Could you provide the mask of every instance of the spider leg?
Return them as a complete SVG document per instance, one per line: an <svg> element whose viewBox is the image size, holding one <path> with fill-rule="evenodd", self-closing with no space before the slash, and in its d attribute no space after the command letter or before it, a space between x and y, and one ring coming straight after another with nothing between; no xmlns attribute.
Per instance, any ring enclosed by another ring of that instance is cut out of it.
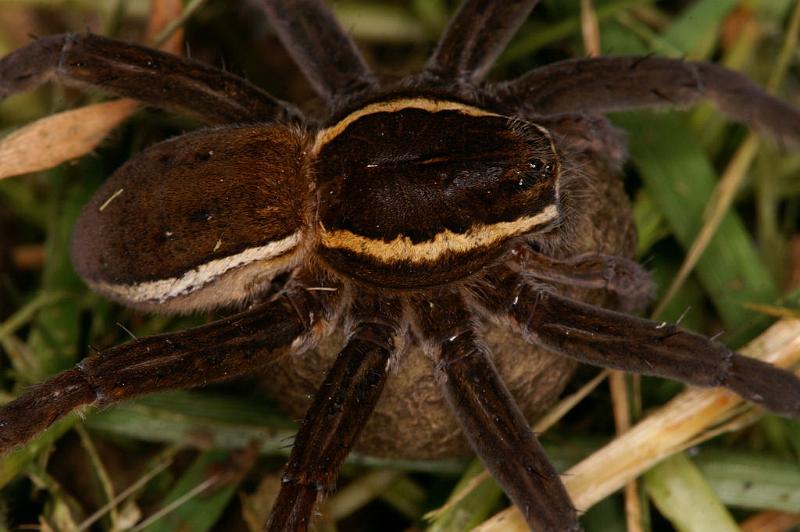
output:
<svg viewBox="0 0 800 532"><path fill-rule="evenodd" d="M499 96L509 102L515 102L522 108L541 114L549 114L580 111L600 113L645 107L692 105L702 100L710 100L727 116L773 136L783 142L800 143L800 110L771 96L755 83L743 75L714 64L646 56L632 57L603 57L563 61L535 69L524 76L497 87Z"/></svg>
<svg viewBox="0 0 800 532"><path fill-rule="evenodd" d="M436 362L435 371L443 390L444 395L464 431L470 444L512 501L519 507L532 530L580 530L576 512L556 470L550 462L522 413L499 376L486 349L477 338L470 325L472 318L459 298L449 294L430 302L421 301L416 305L419 334Z"/></svg>
<svg viewBox="0 0 800 532"><path fill-rule="evenodd" d="M617 296L621 308L629 312L640 311L651 301L655 293L655 286L646 270L636 262L622 256L599 254L584 254L564 259L557 259L535 252L527 243L515 247L512 251L512 260L518 265L522 274L540 280L565 285L604 290Z"/></svg>
<svg viewBox="0 0 800 532"><path fill-rule="evenodd" d="M329 371L302 423L282 479L282 486L265 529L269 531L302 531L309 527L314 508L333 487L339 469L376 405L384 386L392 357L397 351L397 338L401 331L399 324L400 306L393 302L381 301L380 308L382 322L357 322L344 348ZM356 320L369 318L356 309Z"/></svg>
<svg viewBox="0 0 800 532"><path fill-rule="evenodd" d="M469 82L477 82L485 77L492 65L538 2L538 0L466 0L449 24L427 64L426 71L448 80L461 80Z"/></svg>
<svg viewBox="0 0 800 532"><path fill-rule="evenodd" d="M374 76L352 40L341 27L323 0L250 0L253 4L265 12L280 40L310 83L315 92L327 102L375 84Z"/></svg>
<svg viewBox="0 0 800 532"><path fill-rule="evenodd" d="M726 387L748 400L781 415L800 418L800 379L792 373L754 359L737 354L721 343L667 323L648 320L578 302L527 283L518 275L504 270L491 281L500 289L492 295L483 296L483 304L493 313L510 316L529 341L546 349L588 364L647 375L664 377L701 387Z"/></svg>
<svg viewBox="0 0 800 532"><path fill-rule="evenodd" d="M54 78L64 84L98 88L113 94L135 99L152 106L195 117L208 124L219 124L235 122L251 123L277 120L299 120L301 115L293 106L278 100L240 77L191 60L134 44L90 34L64 34L39 38L30 44L11 53L0 60L0 100L16 93L32 89Z"/></svg>
<svg viewBox="0 0 800 532"><path fill-rule="evenodd" d="M33 387L25 394L0 408L0 453L26 441L78 407L89 404L106 405L146 393L199 386L251 372L272 362L288 351L295 341L329 314L325 307L333 301L323 303L320 293L292 287L269 301L236 315L188 330L138 339L84 359L72 369L63 372Z"/></svg>

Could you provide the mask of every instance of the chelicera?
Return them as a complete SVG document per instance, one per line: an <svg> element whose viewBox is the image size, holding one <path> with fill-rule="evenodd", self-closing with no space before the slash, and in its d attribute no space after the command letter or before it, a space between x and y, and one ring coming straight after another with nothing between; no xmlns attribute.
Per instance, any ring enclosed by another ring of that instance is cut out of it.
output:
<svg viewBox="0 0 800 532"><path fill-rule="evenodd" d="M537 1L465 0L422 72L388 84L374 74L321 0L264 0L258 4L327 108L322 117L307 116L234 75L188 60L88 33L44 37L0 60L0 96L5 97L50 80L97 88L200 119L212 126L150 147L113 174L85 208L74 232L74 267L92 288L123 304L150 311L177 312L244 306L243 312L191 330L136 340L87 358L0 409L0 451L20 445L70 411L87 404L104 405L154 391L196 386L269 368L293 389L293 367L322 359L314 349L338 329L346 334L300 427L267 530L304 530L317 504L332 487L340 465L361 435L365 448L401 454L364 427L376 408L395 421L398 402L380 393L408 376L409 359L424 360L453 416L440 427L414 434L421 448L435 446L455 422L534 530L578 530L576 511L517 403L529 414L556 396L574 361L670 378L698 386L724 386L781 415L800 415L800 381L793 374L734 353L718 342L676 327L623 314L643 308L652 292L647 272L629 259L634 233L616 173L624 157L624 144L601 114L612 110L710 101L730 117L793 145L800 139L800 111L767 95L743 76L711 64L647 57L604 57L553 63L506 83L488 84L481 80ZM510 332L518 338L515 348L552 370L551 389L531 401L528 381L504 383L513 372L499 354ZM452 453L457 441L427 455Z"/></svg>

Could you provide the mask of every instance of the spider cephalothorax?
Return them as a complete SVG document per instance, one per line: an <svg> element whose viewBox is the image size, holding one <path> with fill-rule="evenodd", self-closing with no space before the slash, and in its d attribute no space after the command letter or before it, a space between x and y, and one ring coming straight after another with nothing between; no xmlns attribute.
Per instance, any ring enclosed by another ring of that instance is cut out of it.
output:
<svg viewBox="0 0 800 532"><path fill-rule="evenodd" d="M782 414L800 415L800 382L794 375L734 353L713 340L664 324L647 321L574 300L575 295L627 311L643 307L651 293L648 275L629 259L634 234L620 185L612 176L625 154L618 135L598 113L621 108L712 100L727 114L794 144L800 139L800 111L770 97L742 76L712 65L653 58L599 58L557 63L500 86L481 83L482 77L536 1L465 0L423 73L394 85L381 84L320 0L266 0L258 3L329 110L320 118L307 117L235 76L183 59L89 34L43 38L0 61L0 97L52 78L101 88L219 124L151 147L119 169L87 204L74 232L73 259L77 271L93 288L121 302L146 310L183 311L249 304L245 312L196 329L137 340L89 358L0 409L0 449L22 443L71 409L90 403L105 404L150 391L186 387L245 374L275 363L269 373L287 406L296 408L310 388L320 387L301 425L268 530L305 530L318 500L332 487L338 468L360 435L362 447L380 452L435 456L459 449L455 422L533 527L542 530L578 529L575 510L513 396L529 415L557 395L573 360L678 379L696 385L729 387L744 397ZM373 411L397 432L378 431L366 423ZM323 340L339 328L347 334L335 351ZM302 372L330 366L322 384ZM514 364L509 364L508 331L517 335ZM540 376L551 381L535 394L526 389ZM415 427L416 447L396 435ZM452 412L429 423L447 402ZM427 407L406 407L421 395Z"/></svg>
<svg viewBox="0 0 800 532"><path fill-rule="evenodd" d="M462 280L500 256L510 239L554 224L558 217L558 156L546 129L452 101L420 98L390 100L362 108L318 133L312 151L316 158L314 168L320 230L317 252L322 260L347 276L363 280L378 288L422 288Z"/></svg>

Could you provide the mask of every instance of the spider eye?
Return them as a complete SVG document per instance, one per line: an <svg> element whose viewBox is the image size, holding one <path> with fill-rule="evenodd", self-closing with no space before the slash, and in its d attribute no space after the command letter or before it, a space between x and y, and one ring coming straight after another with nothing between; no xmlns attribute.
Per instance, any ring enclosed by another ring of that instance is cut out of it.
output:
<svg viewBox="0 0 800 532"><path fill-rule="evenodd" d="M520 172L517 186L519 190L527 190L533 187L537 183L551 178L555 168L553 163L543 161L539 159L532 159L528 164L528 170L524 172Z"/></svg>
<svg viewBox="0 0 800 532"><path fill-rule="evenodd" d="M522 174L519 179L517 185L520 190L527 190L531 188L535 183L535 179L533 175L529 174Z"/></svg>

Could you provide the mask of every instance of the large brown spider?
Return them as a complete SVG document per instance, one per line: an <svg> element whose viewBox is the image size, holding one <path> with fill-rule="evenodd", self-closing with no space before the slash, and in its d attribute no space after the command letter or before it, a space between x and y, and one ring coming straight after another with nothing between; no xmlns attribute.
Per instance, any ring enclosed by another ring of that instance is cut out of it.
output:
<svg viewBox="0 0 800 532"><path fill-rule="evenodd" d="M52 80L98 88L217 125L150 147L109 178L82 212L73 241L74 267L92 288L124 304L151 311L179 312L249 304L244 312L195 329L137 340L88 358L0 409L0 452L19 445L81 405L111 403L158 390L186 388L270 368L293 396L309 393L307 380L291 378L303 367L319 367L312 348L340 328L347 339L316 394L297 436L267 530L304 530L318 501L331 489L341 463L362 434L361 446L390 453L445 455L455 446L451 424L432 409L401 419L414 394L380 400L383 387L411 386L410 364L426 360L467 439L535 530L578 530L576 511L512 394L530 415L557 395L573 360L706 386L724 386L779 414L800 416L800 381L792 374L734 353L716 341L681 329L577 301L576 296L630 312L644 307L651 292L648 274L628 258L635 237L621 187L614 176L626 153L617 133L599 114L618 109L712 101L727 115L790 144L800 141L800 111L771 97L743 76L714 65L650 57L605 57L553 63L505 84L485 84L481 79L537 1L465 0L423 71L393 84L378 80L321 0L259 1L283 43L326 105L324 116L311 118L237 77L196 62L90 34L55 35L38 40L0 60L0 98ZM539 371L522 377L510 367L505 339L490 338L510 328L532 346L527 354ZM418 427L416 448L392 443L393 434L363 428L374 409L393 422ZM538 378L544 391L526 390Z"/></svg>

